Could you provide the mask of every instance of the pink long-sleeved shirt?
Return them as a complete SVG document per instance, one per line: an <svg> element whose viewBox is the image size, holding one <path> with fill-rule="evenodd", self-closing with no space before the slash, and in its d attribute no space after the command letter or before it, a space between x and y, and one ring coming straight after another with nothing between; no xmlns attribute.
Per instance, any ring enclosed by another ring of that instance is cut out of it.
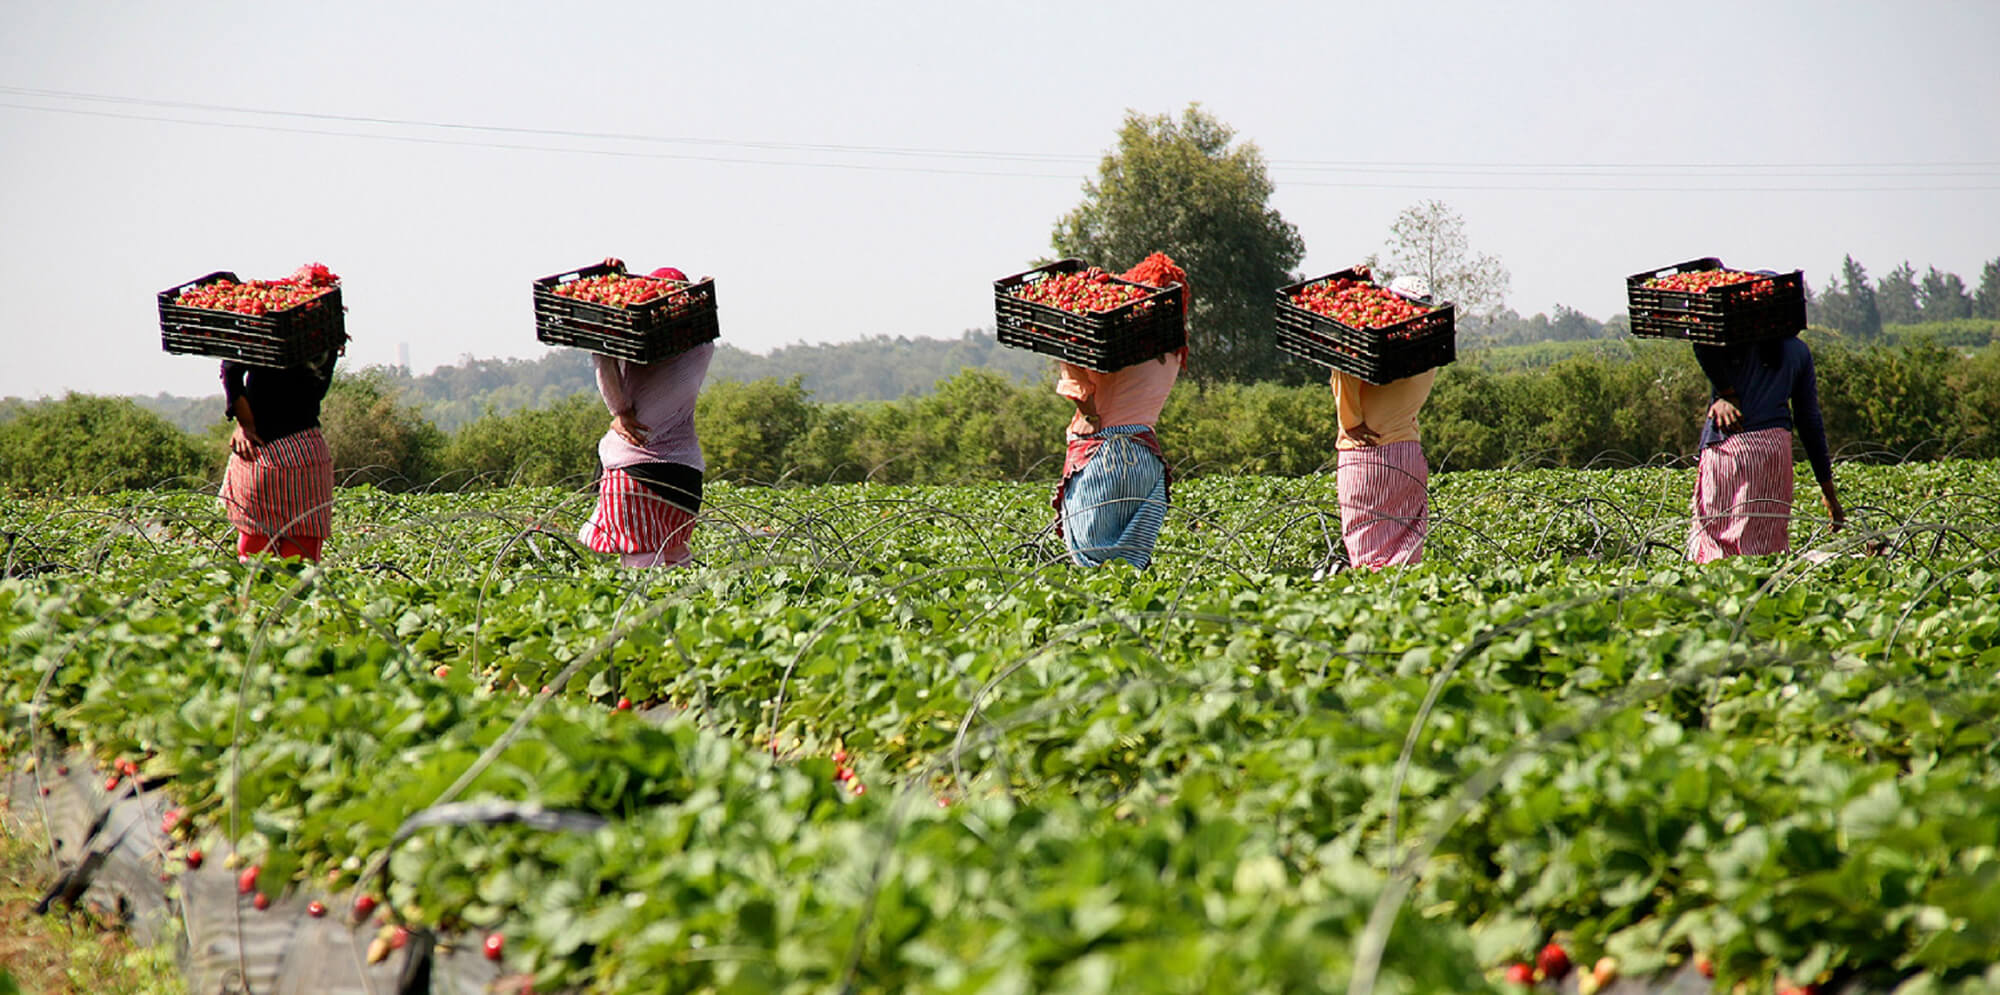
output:
<svg viewBox="0 0 2000 995"><path fill-rule="evenodd" d="M606 406L613 415L629 406L647 431L645 446L635 446L613 431L607 431L599 445L600 464L608 470L644 463L669 462L706 470L694 422L696 400L714 353L714 343L706 343L653 364L640 364L598 355L593 357L598 388Z"/></svg>

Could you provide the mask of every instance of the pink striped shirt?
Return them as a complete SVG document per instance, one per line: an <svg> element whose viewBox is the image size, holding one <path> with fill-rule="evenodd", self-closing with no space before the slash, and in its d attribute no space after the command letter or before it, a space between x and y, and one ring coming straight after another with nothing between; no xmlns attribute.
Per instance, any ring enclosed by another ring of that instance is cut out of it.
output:
<svg viewBox="0 0 2000 995"><path fill-rule="evenodd" d="M600 465L609 470L645 463L669 462L706 470L694 422L696 401L714 352L714 343L706 343L650 365L593 355L597 385L607 408L613 415L629 405L635 410L635 418L648 429L645 446L634 446L614 431L607 431L599 445Z"/></svg>

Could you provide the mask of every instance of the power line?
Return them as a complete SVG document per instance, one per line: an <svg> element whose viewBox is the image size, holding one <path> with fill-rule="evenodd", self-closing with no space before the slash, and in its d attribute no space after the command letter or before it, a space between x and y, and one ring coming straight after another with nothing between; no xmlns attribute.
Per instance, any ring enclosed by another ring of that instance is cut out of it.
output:
<svg viewBox="0 0 2000 995"><path fill-rule="evenodd" d="M678 145L814 156L834 155L981 160L1001 164L1083 164L1097 158L1086 155L743 140L472 124L457 122L297 111L0 85L0 93L43 100L78 101L141 108L190 111L446 132L446 137L313 128L262 122L225 121L0 101L0 107L57 114L202 127L515 151L588 154L597 156L930 174L1078 180L1081 174L739 156L492 141L457 136L462 133L529 136L583 141ZM1488 177L1503 180L1679 178L1686 181L1737 179L1852 181L1873 178L1904 179L2000 178L2000 162L1770 163L1732 162L1538 163L1354 160L1267 160L1273 172L1339 173L1354 176L1397 176ZM1595 192L1751 192L1774 193L1965 192L2000 190L2000 185L1966 184L1884 185L1604 185L1496 183L1396 183L1366 180L1288 179L1287 185L1331 188L1588 193ZM1840 170L1830 174L1797 170Z"/></svg>
<svg viewBox="0 0 2000 995"><path fill-rule="evenodd" d="M16 109L101 118L238 130L384 141L426 145L591 155L621 158L686 160L732 164L768 165L934 174L1075 180L1077 175L832 162L808 162L707 155L477 141L407 135L371 134L242 122L210 121L70 108L53 108L0 101L0 108Z"/></svg>
<svg viewBox="0 0 2000 995"><path fill-rule="evenodd" d="M978 151L816 143L752 141L696 137L473 124L412 119L294 111L27 88L0 86L0 93L54 99L63 99L221 113L258 115L383 126L421 128L643 143L708 145L778 151L835 152L859 154L953 158L976 158L1034 162L1089 162L1096 156L998 151Z"/></svg>

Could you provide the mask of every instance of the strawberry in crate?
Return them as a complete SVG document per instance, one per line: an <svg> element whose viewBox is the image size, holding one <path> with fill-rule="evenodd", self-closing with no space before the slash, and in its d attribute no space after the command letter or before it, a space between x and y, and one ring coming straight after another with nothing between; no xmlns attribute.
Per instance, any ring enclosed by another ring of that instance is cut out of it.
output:
<svg viewBox="0 0 2000 995"><path fill-rule="evenodd" d="M554 286L551 290L554 295L586 302L620 307L646 303L666 296L686 287L687 281L657 276L639 276L620 273L608 273L600 275L580 278Z"/></svg>
<svg viewBox="0 0 2000 995"><path fill-rule="evenodd" d="M225 277L187 288L176 297L174 304L251 315L260 315L287 310L326 294L339 283L339 277L322 263L311 263L302 266L288 277L276 280L256 280L240 282Z"/></svg>
<svg viewBox="0 0 2000 995"><path fill-rule="evenodd" d="M1303 287L1291 296L1292 304L1357 329L1376 329L1389 327L1434 310L1377 285L1368 280L1344 276L1338 276Z"/></svg>
<svg viewBox="0 0 2000 995"><path fill-rule="evenodd" d="M1146 288L1119 281L1100 267L1092 266L1076 272L1047 275L1040 279L1022 283L1013 293L1021 299L1078 314L1111 311L1153 293Z"/></svg>

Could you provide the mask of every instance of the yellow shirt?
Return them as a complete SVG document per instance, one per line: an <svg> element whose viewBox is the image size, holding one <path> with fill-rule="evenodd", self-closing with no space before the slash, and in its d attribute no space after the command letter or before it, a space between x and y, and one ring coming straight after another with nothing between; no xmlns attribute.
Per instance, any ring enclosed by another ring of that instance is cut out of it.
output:
<svg viewBox="0 0 2000 995"><path fill-rule="evenodd" d="M1133 425L1155 426L1183 365L1177 354L1167 354L1111 373L1101 373L1065 362L1059 362L1058 395L1076 402L1093 401L1100 420L1095 424L1088 422L1079 409L1069 426L1070 435L1088 435L1106 427Z"/></svg>
<svg viewBox="0 0 2000 995"><path fill-rule="evenodd" d="M1409 441L1420 441L1417 416L1433 385L1437 370L1433 369L1377 387L1337 369L1331 373L1330 384L1335 398L1340 429L1336 448L1344 450ZM1369 442L1351 434L1353 429L1365 425L1376 434Z"/></svg>

